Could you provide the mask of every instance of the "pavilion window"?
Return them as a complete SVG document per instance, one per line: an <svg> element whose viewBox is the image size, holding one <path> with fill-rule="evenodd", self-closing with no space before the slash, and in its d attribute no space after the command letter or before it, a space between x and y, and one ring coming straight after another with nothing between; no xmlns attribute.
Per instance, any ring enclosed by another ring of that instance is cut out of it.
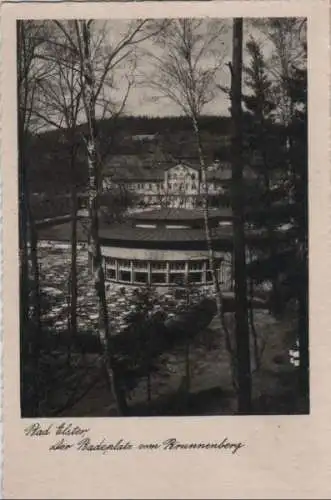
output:
<svg viewBox="0 0 331 500"><path fill-rule="evenodd" d="M147 270L147 262L143 261L133 261L133 265L134 269L140 269Z"/></svg>
<svg viewBox="0 0 331 500"><path fill-rule="evenodd" d="M120 269L131 269L131 262L130 260L122 259L123 260L119 260L119 265Z"/></svg>
<svg viewBox="0 0 331 500"><path fill-rule="evenodd" d="M202 272L190 272L188 275L188 279L189 283L201 283L202 281Z"/></svg>
<svg viewBox="0 0 331 500"><path fill-rule="evenodd" d="M115 269L107 268L106 271L106 279L115 280L116 278L116 273Z"/></svg>
<svg viewBox="0 0 331 500"><path fill-rule="evenodd" d="M105 260L106 268L112 268L114 269L116 265L116 263L115 259L107 257L105 257Z"/></svg>
<svg viewBox="0 0 331 500"><path fill-rule="evenodd" d="M170 274L169 278L169 282L172 284L178 284L176 285L181 286L185 285L186 281L185 277L186 279L185 273L173 273L175 274Z"/></svg>
<svg viewBox="0 0 331 500"><path fill-rule="evenodd" d="M161 262L153 262L151 263L151 267L152 271L155 270L165 270L166 268L166 262L165 262L159 261Z"/></svg>
<svg viewBox="0 0 331 500"><path fill-rule="evenodd" d="M148 274L147 272L137 271L135 272L134 273L134 282L137 283L142 283L147 284L148 282Z"/></svg>
<svg viewBox="0 0 331 500"><path fill-rule="evenodd" d="M167 282L167 278L166 273L160 273L152 272L151 277L151 283L154 284L164 284Z"/></svg>
<svg viewBox="0 0 331 500"><path fill-rule="evenodd" d="M131 271L126 271L120 270L119 273L119 281L123 282L127 282L130 283L131 281Z"/></svg>
<svg viewBox="0 0 331 500"><path fill-rule="evenodd" d="M170 262L170 271L180 271L185 270L185 262Z"/></svg>
<svg viewBox="0 0 331 500"><path fill-rule="evenodd" d="M189 264L189 270L192 271L202 271L203 267L203 262L201 261L196 261L198 262L192 261L190 261Z"/></svg>

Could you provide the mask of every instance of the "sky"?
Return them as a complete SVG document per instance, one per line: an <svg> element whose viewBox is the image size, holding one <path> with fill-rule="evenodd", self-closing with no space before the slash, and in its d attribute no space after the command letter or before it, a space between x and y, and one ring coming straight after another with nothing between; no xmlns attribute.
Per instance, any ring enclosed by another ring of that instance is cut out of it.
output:
<svg viewBox="0 0 331 500"><path fill-rule="evenodd" d="M155 100L155 94L150 88L134 85L131 89L126 105L126 113L132 115L167 116L177 115L181 114L181 109L168 99ZM229 115L229 101L227 96L223 91L219 90L213 101L206 105L202 113L206 114ZM106 21L107 30L109 30L109 41L110 45L116 44L126 31L130 21L118 20ZM222 34L223 48L225 58L224 62L231 62L232 50L231 43L232 37L231 20L227 20L228 28L226 33ZM153 70L148 58L142 55L138 56L138 65L137 69L138 79L140 74L148 75ZM243 47L251 35L263 42L263 35L256 28L252 28L249 22L244 22L244 38ZM225 64L218 74L218 80L222 86L228 87L230 83L230 72L229 67ZM117 94L119 99L126 88L126 81L124 76L128 70L123 64L118 74L123 75L117 82ZM162 52L157 50L150 40L141 43L142 48L147 51L154 51L157 55L162 56ZM244 64L248 63L246 50L244 49L243 57L244 59ZM268 47L264 42L266 53L268 55Z"/></svg>
<svg viewBox="0 0 331 500"><path fill-rule="evenodd" d="M165 48L156 45L140 31L137 35L140 39L140 43L116 52L116 48L139 20L113 20L94 21L94 40L98 49L94 53L94 63L102 74L108 55L116 53L119 61L114 70L109 73L113 78L109 77L109 85L101 88L105 88L103 97L106 104L116 110L116 104L122 103L127 89L128 79L130 75L132 84L124 110L124 114L139 116L177 116L182 114L181 108L169 99L156 99L156 93L148 83L155 68L150 57L151 53L164 60L163 50L167 50L170 43L168 35L165 42ZM228 89L230 85L230 70L227 64L232 60L232 19L213 19L207 18L199 26L200 44L204 44L210 33L216 33L215 44L201 62L203 69L214 67L215 57L218 62L221 58L223 63L218 70L216 82L222 87ZM249 65L249 59L246 47L247 41L252 37L259 42L267 59L271 59L272 49L270 39L249 19L244 19L243 44L243 66ZM229 115L229 104L228 94L217 87L214 98L202 109L201 113L222 116ZM87 120L83 111L79 115L79 122ZM246 93L245 78L243 73L243 92ZM149 26L154 25L161 20L151 20ZM132 80L132 66L134 60L134 77ZM97 119L102 116L99 109L97 111ZM60 119L55 110L55 120ZM226 27L219 33L220 26ZM51 126L48 120L46 128ZM142 35L147 39L141 41ZM98 43L102 37L103 43ZM56 89L56 77L54 84Z"/></svg>
<svg viewBox="0 0 331 500"><path fill-rule="evenodd" d="M181 114L181 109L168 99L154 100L155 94L148 86L144 88L137 85L132 87L127 102L126 109L126 113L132 115L166 116L177 115ZM229 101L227 96L223 91L219 90L214 100L205 106L204 110L204 114L229 115ZM244 64L248 63L247 54L245 48L246 43L251 35L263 43L266 55L270 52L266 39L260 31L252 27L248 21L244 21L244 27L243 54ZM111 20L106 23L109 34L109 41L111 45L117 42L127 30L129 21L119 20ZM228 26L227 33L222 34L223 47L225 57L224 62L230 62L232 55L231 41L232 37L231 20L227 20ZM138 64L137 73L147 74L153 70L147 58L142 55L138 57ZM230 72L228 66L224 65L218 75L219 82L223 87L228 87L230 83ZM156 51L155 47L150 40L141 44L142 48L148 51ZM121 93L120 88L125 89L125 80L118 80L118 97ZM125 75L127 68L121 66L121 72ZM158 55L162 55L159 50Z"/></svg>

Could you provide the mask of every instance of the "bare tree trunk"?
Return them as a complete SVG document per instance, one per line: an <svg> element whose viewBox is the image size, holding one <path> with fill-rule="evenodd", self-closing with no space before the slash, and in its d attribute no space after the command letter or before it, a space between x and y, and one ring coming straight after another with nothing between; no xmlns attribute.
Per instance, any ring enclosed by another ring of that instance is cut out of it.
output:
<svg viewBox="0 0 331 500"><path fill-rule="evenodd" d="M99 302L99 333L100 339L104 352L104 366L110 388L116 404L117 410L120 415L125 415L127 411L127 405L124 390L121 385L116 367L109 327L109 320L107 306L105 287L104 269L102 263L102 258L99 237L99 201L100 187L99 168L97 154L97 142L94 89L94 77L90 49L90 28L89 21L82 21L83 57L83 82L84 88L85 106L88 124L88 132L86 142L86 146L88 161L89 185L89 197L90 241L93 264L94 284Z"/></svg>
<svg viewBox="0 0 331 500"><path fill-rule="evenodd" d="M71 349L71 345L74 338L77 334L77 221L78 203L76 181L74 173L75 173L75 161L74 152L71 150L71 174L72 178L71 187L71 266L69 287L70 299L70 317L69 324L70 338L68 350L68 362L70 365Z"/></svg>
<svg viewBox="0 0 331 500"><path fill-rule="evenodd" d="M30 209L30 244L31 262L33 281L34 292L33 297L33 307L32 316L33 322L36 328L36 332L37 336L36 339L39 347L40 341L42 327L41 320L41 306L40 301L41 297L40 292L40 275L39 271L38 248L38 238L36 229L32 214Z"/></svg>
<svg viewBox="0 0 331 500"><path fill-rule="evenodd" d="M30 301L29 292L29 280L28 247L28 224L26 200L26 175L23 156L23 142L20 133L19 142L20 140L19 149L19 175L20 191L19 206L20 214L19 212L20 228L19 234L20 246L20 314L21 330L23 333L29 319L29 305Z"/></svg>
<svg viewBox="0 0 331 500"><path fill-rule="evenodd" d="M24 201L21 208L24 212L23 216L24 232L24 246L22 278L23 282L20 289L22 307L20 312L25 315L21 319L21 336L22 348L25 355L24 363L26 368L33 367L33 376L31 380L32 398L28 403L29 407L29 416L38 416L40 399L40 358L42 327L41 320L41 312L39 267L37 246L38 242L36 229L31 211L28 184L25 178L24 189ZM26 167L26 162L22 167L24 171Z"/></svg>
<svg viewBox="0 0 331 500"><path fill-rule="evenodd" d="M215 298L218 318L223 329L225 336L226 346L231 358L232 380L234 387L237 385L235 371L235 360L229 332L224 316L222 292L220 286L217 271L214 253L212 237L212 231L210 226L209 213L208 191L207 182L207 171L201 142L200 131L197 119L193 116L193 124L198 146L198 151L201 173L201 179L204 186L202 197L202 204L204 223L206 241L210 268L212 275Z"/></svg>
<svg viewBox="0 0 331 500"><path fill-rule="evenodd" d="M247 312L247 298L245 236L243 201L243 170L242 147L242 56L243 30L243 18L235 18L233 22L233 56L232 69L231 110L233 123L232 156L232 199L233 221L234 253L235 299L236 337L238 372L238 413L246 414L251 412L251 374L250 351L249 332Z"/></svg>
<svg viewBox="0 0 331 500"><path fill-rule="evenodd" d="M27 320L30 341L29 356L32 363L34 372L33 405L33 413L37 416L39 412L40 396L40 361L42 333L41 312L40 277L39 271L38 252L38 237L30 202L28 182L26 182L25 189L25 201L26 217L28 228L28 268L30 260L31 272L31 280L30 277L30 271L28 275L29 284L28 291L30 296L29 303L28 322ZM26 161L23 168L27 168Z"/></svg>

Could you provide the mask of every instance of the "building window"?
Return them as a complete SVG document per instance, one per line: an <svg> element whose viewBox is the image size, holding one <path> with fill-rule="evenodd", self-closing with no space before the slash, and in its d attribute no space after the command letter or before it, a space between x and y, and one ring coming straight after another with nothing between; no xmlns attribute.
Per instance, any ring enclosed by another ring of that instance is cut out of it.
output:
<svg viewBox="0 0 331 500"><path fill-rule="evenodd" d="M134 282L147 284L148 282L148 273L146 272L135 272L134 275Z"/></svg>
<svg viewBox="0 0 331 500"><path fill-rule="evenodd" d="M147 269L147 262L143 261L134 261L133 264L134 269Z"/></svg>
<svg viewBox="0 0 331 500"><path fill-rule="evenodd" d="M189 270L192 271L199 271L203 269L203 262L200 261L196 262L192 261L190 262L189 263Z"/></svg>
<svg viewBox="0 0 331 500"><path fill-rule="evenodd" d="M200 272L191 272L190 274L189 272L188 279L189 283L201 283L202 281L202 273Z"/></svg>
<svg viewBox="0 0 331 500"><path fill-rule="evenodd" d="M154 284L162 284L166 283L166 274L164 273L152 273L151 276L151 283Z"/></svg>
<svg viewBox="0 0 331 500"><path fill-rule="evenodd" d="M119 267L125 269L130 269L131 267L131 261L129 260L123 259L118 261L119 263Z"/></svg>
<svg viewBox="0 0 331 500"><path fill-rule="evenodd" d="M105 257L105 263L107 268L110 267L114 268L116 266L116 262L115 259L107 257Z"/></svg>
<svg viewBox="0 0 331 500"><path fill-rule="evenodd" d="M119 274L119 281L127 282L131 282L131 272L127 271L120 271Z"/></svg>
<svg viewBox="0 0 331 500"><path fill-rule="evenodd" d="M115 280L116 278L116 274L115 269L107 268L106 271L106 279Z"/></svg>
<svg viewBox="0 0 331 500"><path fill-rule="evenodd" d="M154 270L161 270L166 269L166 262L159 261L161 262L152 262L151 265L151 269Z"/></svg>
<svg viewBox="0 0 331 500"><path fill-rule="evenodd" d="M169 279L169 280L171 284L175 284L179 286L181 286L185 285L186 280L185 275L184 273L173 273L175 274L170 274Z"/></svg>
<svg viewBox="0 0 331 500"><path fill-rule="evenodd" d="M185 270L185 262L170 262L170 270L172 271L176 271Z"/></svg>

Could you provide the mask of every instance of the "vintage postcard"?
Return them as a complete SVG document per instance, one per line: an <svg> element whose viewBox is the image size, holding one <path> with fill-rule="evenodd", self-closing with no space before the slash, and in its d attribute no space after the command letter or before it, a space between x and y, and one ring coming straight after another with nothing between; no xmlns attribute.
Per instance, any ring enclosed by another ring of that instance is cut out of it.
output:
<svg viewBox="0 0 331 500"><path fill-rule="evenodd" d="M3 4L1 15L2 107L1 114L3 201L3 300L4 322L3 353L3 472L4 498L329 498L331 491L330 451L331 427L330 365L331 339L330 171L329 156L329 10L328 1L273 1L240 2L183 2L53 3Z"/></svg>

